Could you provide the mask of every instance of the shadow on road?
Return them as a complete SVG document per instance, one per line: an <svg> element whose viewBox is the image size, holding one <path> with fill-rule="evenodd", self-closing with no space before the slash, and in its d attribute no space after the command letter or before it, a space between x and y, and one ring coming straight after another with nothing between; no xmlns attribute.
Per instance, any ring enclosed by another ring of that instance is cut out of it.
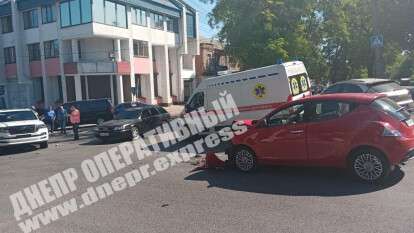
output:
<svg viewBox="0 0 414 233"><path fill-rule="evenodd" d="M0 149L0 156L14 155L26 153L31 152L38 150L38 147L34 145L18 145L20 146L8 147L4 147Z"/></svg>
<svg viewBox="0 0 414 233"><path fill-rule="evenodd" d="M273 167L264 167L253 173L245 174L232 169L222 171L212 170L199 171L188 176L185 180L194 181L207 181L210 187L215 187L232 190L257 193L272 194L292 196L342 196L364 194L386 189L395 185L401 181L405 175L402 170L396 169L391 175L390 179L384 185L376 185L366 184L352 179L346 172L337 169L321 168L309 168Z"/></svg>

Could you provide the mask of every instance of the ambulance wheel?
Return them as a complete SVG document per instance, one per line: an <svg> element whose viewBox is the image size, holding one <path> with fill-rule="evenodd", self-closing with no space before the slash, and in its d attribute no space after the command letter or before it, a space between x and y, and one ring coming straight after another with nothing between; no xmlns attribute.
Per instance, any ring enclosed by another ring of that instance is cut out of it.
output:
<svg viewBox="0 0 414 233"><path fill-rule="evenodd" d="M233 154L232 158L237 169L243 172L251 172L255 170L257 166L257 161L255 153L250 149L246 147L238 147L240 148L236 148Z"/></svg>

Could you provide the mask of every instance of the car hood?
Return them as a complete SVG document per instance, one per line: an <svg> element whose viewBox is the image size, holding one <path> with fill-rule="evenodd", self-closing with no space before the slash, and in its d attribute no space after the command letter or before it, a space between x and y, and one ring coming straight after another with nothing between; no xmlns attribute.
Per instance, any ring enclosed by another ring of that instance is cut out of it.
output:
<svg viewBox="0 0 414 233"><path fill-rule="evenodd" d="M0 122L0 128L9 127L19 126L28 125L40 125L45 124L42 121L38 120L29 120L25 121L18 121L4 122Z"/></svg>
<svg viewBox="0 0 414 233"><path fill-rule="evenodd" d="M139 120L131 119L124 119L122 120L112 120L102 123L104 124L98 125L101 127L113 127L127 125L134 124L138 122L139 122Z"/></svg>

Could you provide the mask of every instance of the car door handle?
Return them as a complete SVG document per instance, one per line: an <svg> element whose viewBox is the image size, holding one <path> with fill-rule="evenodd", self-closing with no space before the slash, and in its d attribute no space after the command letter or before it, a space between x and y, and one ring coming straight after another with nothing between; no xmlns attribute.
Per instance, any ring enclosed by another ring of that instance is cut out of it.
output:
<svg viewBox="0 0 414 233"><path fill-rule="evenodd" d="M294 131L290 131L291 134L300 134L304 133L304 130L298 130Z"/></svg>

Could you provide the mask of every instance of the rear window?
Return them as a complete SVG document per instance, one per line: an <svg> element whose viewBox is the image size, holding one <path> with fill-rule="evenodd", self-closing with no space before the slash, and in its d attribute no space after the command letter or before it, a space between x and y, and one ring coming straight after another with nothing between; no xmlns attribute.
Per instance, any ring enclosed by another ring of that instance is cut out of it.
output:
<svg viewBox="0 0 414 233"><path fill-rule="evenodd" d="M292 95L294 96L302 94L308 92L310 89L310 87L307 74L301 74L299 75L288 77L289 81Z"/></svg>
<svg viewBox="0 0 414 233"><path fill-rule="evenodd" d="M406 120L410 118L410 114L405 108L401 107L396 103L392 100L388 98L382 98L373 102L371 105L374 108L384 112L401 121L402 121Z"/></svg>
<svg viewBox="0 0 414 233"><path fill-rule="evenodd" d="M390 92L403 89L401 86L394 82L387 82L389 83L384 83L372 86L368 91L368 92L373 93L381 93Z"/></svg>

